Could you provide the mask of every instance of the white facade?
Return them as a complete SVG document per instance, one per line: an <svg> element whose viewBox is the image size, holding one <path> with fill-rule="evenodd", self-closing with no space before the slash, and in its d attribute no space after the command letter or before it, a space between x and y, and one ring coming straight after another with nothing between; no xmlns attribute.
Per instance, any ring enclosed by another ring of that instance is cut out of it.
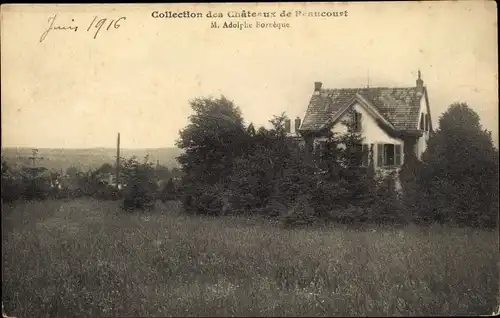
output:
<svg viewBox="0 0 500 318"><path fill-rule="evenodd" d="M352 107L357 112L361 114L361 125L362 129L363 143L370 144L376 144L380 143L387 144L399 144L404 145L402 140L393 138L386 133L383 129L381 129L373 117L367 112L363 106L356 102ZM343 134L347 132L346 126L342 124L342 121L347 120L348 116L347 112L332 128L332 132L336 133Z"/></svg>
<svg viewBox="0 0 500 318"><path fill-rule="evenodd" d="M426 102L425 96L422 96L420 104L420 110L418 118L418 129L423 129L423 136L419 138L419 139L416 145L416 149L414 149L416 155L419 160L427 148L428 141L430 136L430 127L431 123L430 116ZM423 123L423 127L421 127L421 119L424 118Z"/></svg>
<svg viewBox="0 0 500 318"><path fill-rule="evenodd" d="M373 166L376 168L396 168L402 165L404 161L404 140L390 136L387 132L383 130L369 112L358 102L349 107L362 116L360 117L361 127L361 134L363 139L362 143L365 151L372 149ZM349 112L347 111L334 125L331 130L334 133L339 134L343 134L347 132L347 128L342 122L349 119ZM368 156L364 161L364 165L369 165ZM325 138L317 139L315 141L320 141Z"/></svg>
<svg viewBox="0 0 500 318"><path fill-rule="evenodd" d="M347 133L347 127L342 123L346 120L354 120L363 139L362 143L364 155L363 160L363 166L373 165L376 169L393 170L404 164L404 155L414 154L417 159L421 160L423 154L427 148L432 125L426 96L427 92L418 74L416 97L420 99L416 107L403 105L399 108L393 104L390 105L398 118L404 118L414 120L414 122L397 123L397 129L363 96L357 93L350 104L333 115L334 124L331 129L334 134L341 135ZM314 144L321 146L322 141L326 141L327 137L314 137ZM418 106L418 118L414 112ZM408 103L408 99L399 101ZM320 94L317 89L314 94ZM373 162L368 161L371 156ZM350 117L354 110L353 118Z"/></svg>

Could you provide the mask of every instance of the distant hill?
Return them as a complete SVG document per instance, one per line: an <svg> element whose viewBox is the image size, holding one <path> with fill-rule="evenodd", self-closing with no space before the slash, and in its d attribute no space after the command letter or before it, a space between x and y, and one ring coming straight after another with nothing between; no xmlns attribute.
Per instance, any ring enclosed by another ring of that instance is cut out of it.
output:
<svg viewBox="0 0 500 318"><path fill-rule="evenodd" d="M37 166L41 166L51 170L61 170L66 171L66 169L73 166L78 168L84 172L91 168L96 169L100 167L103 163L108 163L113 164L116 159L116 149L110 148L71 149L44 148L38 148L38 156L44 158L36 162ZM134 155L141 159L148 155L151 162L156 163L158 159L160 164L171 168L179 166L175 158L181 154L182 150L178 148L170 147L172 148L136 149L121 149L121 157L129 158ZM32 162L28 159L32 154L32 148L2 148L2 155L10 166L16 167L31 165Z"/></svg>

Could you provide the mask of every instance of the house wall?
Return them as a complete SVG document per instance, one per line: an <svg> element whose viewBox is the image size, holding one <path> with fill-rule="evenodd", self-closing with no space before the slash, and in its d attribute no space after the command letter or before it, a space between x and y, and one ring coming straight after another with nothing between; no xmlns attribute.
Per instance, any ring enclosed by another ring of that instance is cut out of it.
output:
<svg viewBox="0 0 500 318"><path fill-rule="evenodd" d="M422 136L418 139L415 150L417 158L420 160L422 155L427 148L428 141L430 135L428 131L425 131L425 124L424 126L424 132ZM420 110L418 120L418 127L420 130L420 119L423 113L424 117L428 114L426 100L425 95L423 95L420 102Z"/></svg>
<svg viewBox="0 0 500 318"><path fill-rule="evenodd" d="M374 118L366 111L364 107L357 103L353 105L354 110L362 114L361 122L362 128L363 143L372 143L376 144L378 143L399 144L403 145L405 143L399 139L393 138L386 133L382 128L380 128ZM342 134L347 132L347 128L342 123L342 121L348 118L348 114L346 113L341 120L340 119L332 129L332 132L338 133Z"/></svg>
<svg viewBox="0 0 500 318"><path fill-rule="evenodd" d="M374 166L377 167L377 150L376 144L382 143L387 144L397 144L401 145L402 149L402 156L401 161L404 161L404 140L394 138L390 136L381 128L379 126L373 117L365 109L365 108L358 103L353 105L355 111L362 114L361 120L362 134L364 144L374 144L374 150L373 157L374 161ZM348 114L346 113L341 120L336 123L332 129L332 132L340 134L343 134L347 132L346 126L342 124L342 120L348 119Z"/></svg>

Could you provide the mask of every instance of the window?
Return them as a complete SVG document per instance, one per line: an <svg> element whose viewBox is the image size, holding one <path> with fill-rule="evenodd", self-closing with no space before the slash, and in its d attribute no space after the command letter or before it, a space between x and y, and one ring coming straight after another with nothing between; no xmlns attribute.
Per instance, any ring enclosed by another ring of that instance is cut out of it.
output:
<svg viewBox="0 0 500 318"><path fill-rule="evenodd" d="M321 140L315 140L314 142L314 146L313 150L314 156L318 159L316 160L322 161L322 158L324 154L325 148L325 141Z"/></svg>
<svg viewBox="0 0 500 318"><path fill-rule="evenodd" d="M394 155L395 161L395 165L401 165L402 160L401 159L401 145L395 145L394 150L395 150Z"/></svg>
<svg viewBox="0 0 500 318"><path fill-rule="evenodd" d="M387 144L377 144L377 166L381 167L384 166L392 166L397 165L395 166L401 165L402 157L401 149L401 145Z"/></svg>
<svg viewBox="0 0 500 318"><path fill-rule="evenodd" d="M422 112L420 120L420 129L423 130L424 128L424 115Z"/></svg>
<svg viewBox="0 0 500 318"><path fill-rule="evenodd" d="M427 113L425 116L425 130L428 131L430 130L430 117Z"/></svg>
<svg viewBox="0 0 500 318"><path fill-rule="evenodd" d="M393 144L384 144L384 154L385 160L384 165L389 166L390 166L394 165L395 153L395 148Z"/></svg>
<svg viewBox="0 0 500 318"><path fill-rule="evenodd" d="M353 118L354 124L353 122L354 127L354 131L356 132L360 132L362 127L361 124L362 113L354 112L353 114Z"/></svg>
<svg viewBox="0 0 500 318"><path fill-rule="evenodd" d="M369 163L369 146L368 144L364 144L362 145L363 157L362 162L362 166L367 167L368 167Z"/></svg>

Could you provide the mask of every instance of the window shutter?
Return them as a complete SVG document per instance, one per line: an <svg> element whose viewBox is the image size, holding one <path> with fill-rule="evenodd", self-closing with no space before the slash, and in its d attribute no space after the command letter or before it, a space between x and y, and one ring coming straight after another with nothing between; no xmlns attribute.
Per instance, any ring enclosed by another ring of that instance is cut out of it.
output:
<svg viewBox="0 0 500 318"><path fill-rule="evenodd" d="M368 166L369 162L369 153L368 144L363 144L362 146L363 156L362 165L366 167Z"/></svg>
<svg viewBox="0 0 500 318"><path fill-rule="evenodd" d="M375 156L374 158L375 153L374 144L372 143L370 144L369 153L369 165L373 165L374 167Z"/></svg>
<svg viewBox="0 0 500 318"><path fill-rule="evenodd" d="M380 167L384 165L384 149L383 144L377 144L377 166Z"/></svg>
<svg viewBox="0 0 500 318"><path fill-rule="evenodd" d="M357 132L360 132L362 128L362 124L361 126L362 120L362 114L360 113L358 113L357 120Z"/></svg>
<svg viewBox="0 0 500 318"><path fill-rule="evenodd" d="M395 152L395 165L401 165L401 145L397 144L396 144L394 148Z"/></svg>
<svg viewBox="0 0 500 318"><path fill-rule="evenodd" d="M424 115L422 112L420 120L420 129L423 130L424 128Z"/></svg>

